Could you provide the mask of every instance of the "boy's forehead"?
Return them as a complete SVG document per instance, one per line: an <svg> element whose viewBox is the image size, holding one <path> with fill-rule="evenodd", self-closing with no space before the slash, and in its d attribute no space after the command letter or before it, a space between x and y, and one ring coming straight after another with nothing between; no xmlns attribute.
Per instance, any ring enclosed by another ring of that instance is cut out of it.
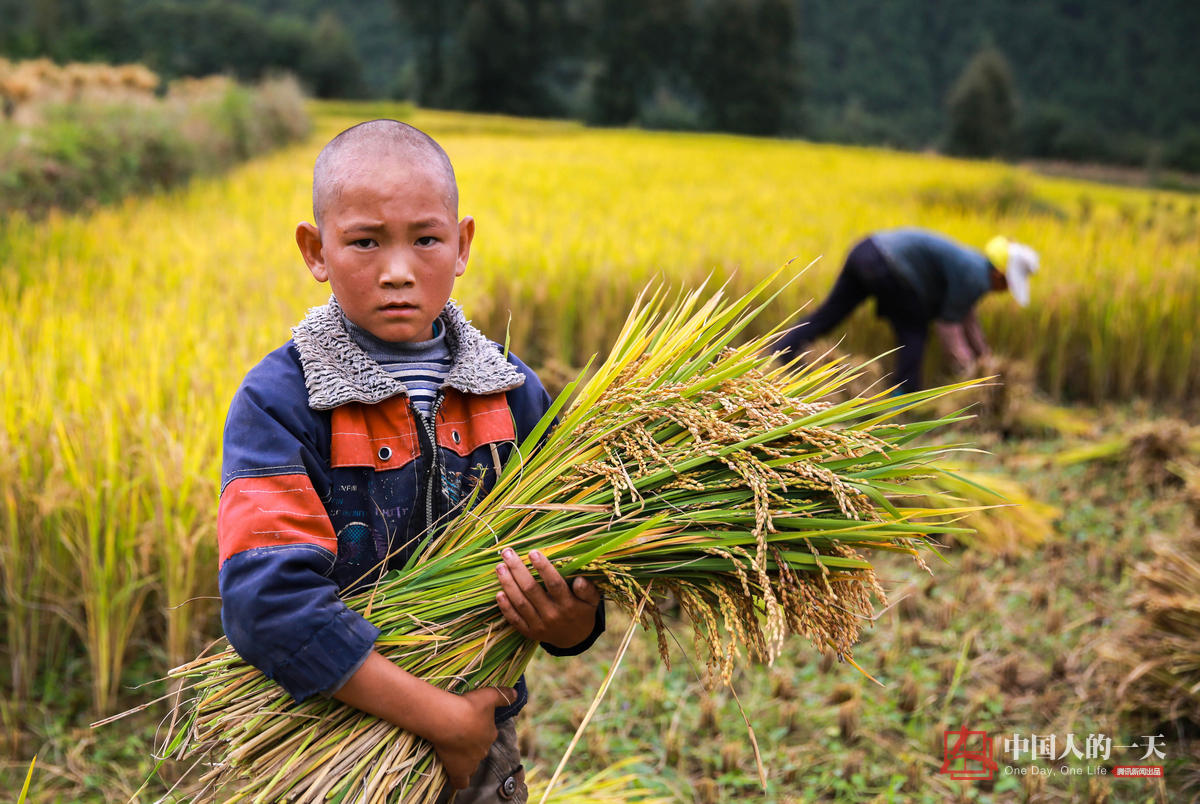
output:
<svg viewBox="0 0 1200 804"><path fill-rule="evenodd" d="M330 161L327 171L329 179L338 184L367 180L384 175L391 178L430 176L446 179L444 170L437 160L414 149L366 145L347 150Z"/></svg>
<svg viewBox="0 0 1200 804"><path fill-rule="evenodd" d="M442 161L417 149L380 146L372 147L366 143L361 147L347 149L325 164L314 176L314 194L326 211L331 211L342 202L347 193L354 190L381 191L398 183L413 184L426 180L437 183L439 192L444 195L448 210L456 214L457 196L454 177L443 165Z"/></svg>

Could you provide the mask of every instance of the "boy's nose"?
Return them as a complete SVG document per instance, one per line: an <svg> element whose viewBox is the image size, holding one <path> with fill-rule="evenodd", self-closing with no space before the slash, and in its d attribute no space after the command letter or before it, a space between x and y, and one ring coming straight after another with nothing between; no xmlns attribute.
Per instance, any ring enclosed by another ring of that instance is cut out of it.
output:
<svg viewBox="0 0 1200 804"><path fill-rule="evenodd" d="M398 287L413 284L414 274L410 256L401 252L393 254L385 261L380 273L379 280L381 286L390 287Z"/></svg>

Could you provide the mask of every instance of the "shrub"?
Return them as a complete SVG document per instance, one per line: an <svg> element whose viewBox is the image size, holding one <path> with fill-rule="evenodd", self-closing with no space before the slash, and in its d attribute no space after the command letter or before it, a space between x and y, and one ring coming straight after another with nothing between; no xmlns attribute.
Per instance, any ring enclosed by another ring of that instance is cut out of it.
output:
<svg viewBox="0 0 1200 804"><path fill-rule="evenodd" d="M112 201L129 194L177 185L195 174L215 172L307 134L309 123L297 83L289 78L275 78L254 87L241 86L224 79L188 82L174 87L164 98L81 99L74 102L51 102L37 107L28 126L9 121L0 122L0 216L19 210L35 217L54 207L70 210Z"/></svg>
<svg viewBox="0 0 1200 804"><path fill-rule="evenodd" d="M638 121L644 128L667 130L699 130L702 125L701 103L674 90L661 83L649 98L641 104L638 113Z"/></svg>

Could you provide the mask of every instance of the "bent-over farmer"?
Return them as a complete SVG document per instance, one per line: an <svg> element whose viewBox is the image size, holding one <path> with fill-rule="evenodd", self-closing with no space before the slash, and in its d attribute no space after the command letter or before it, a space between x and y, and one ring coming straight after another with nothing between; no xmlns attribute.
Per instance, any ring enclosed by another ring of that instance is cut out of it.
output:
<svg viewBox="0 0 1200 804"><path fill-rule="evenodd" d="M828 298L811 314L784 335L778 344L781 359L790 360L805 351L811 342L831 331L868 297L876 299L876 314L890 323L899 346L893 380L903 393L921 389L921 365L930 323L934 323L944 345L959 371L968 371L978 359L989 353L974 307L988 291L1008 289L1021 307L1029 303L1031 275L1039 269L1039 258L1034 249L1001 236L994 237L981 252L932 231L916 228L901 228L876 232L859 241L851 250Z"/></svg>

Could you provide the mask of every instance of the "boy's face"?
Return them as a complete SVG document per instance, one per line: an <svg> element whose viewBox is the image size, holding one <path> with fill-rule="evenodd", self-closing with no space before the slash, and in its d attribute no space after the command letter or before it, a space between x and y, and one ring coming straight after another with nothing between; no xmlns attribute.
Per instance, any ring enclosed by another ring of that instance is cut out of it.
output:
<svg viewBox="0 0 1200 804"><path fill-rule="evenodd" d="M328 281L347 318L380 339L397 343L431 339L432 325L450 297L455 279L465 272L474 231L474 220L467 217L458 222L446 176L416 160L391 159L373 161L368 169L350 169L341 178L340 189L325 206L320 228L301 222L296 231L297 242L312 275L320 282Z"/></svg>

